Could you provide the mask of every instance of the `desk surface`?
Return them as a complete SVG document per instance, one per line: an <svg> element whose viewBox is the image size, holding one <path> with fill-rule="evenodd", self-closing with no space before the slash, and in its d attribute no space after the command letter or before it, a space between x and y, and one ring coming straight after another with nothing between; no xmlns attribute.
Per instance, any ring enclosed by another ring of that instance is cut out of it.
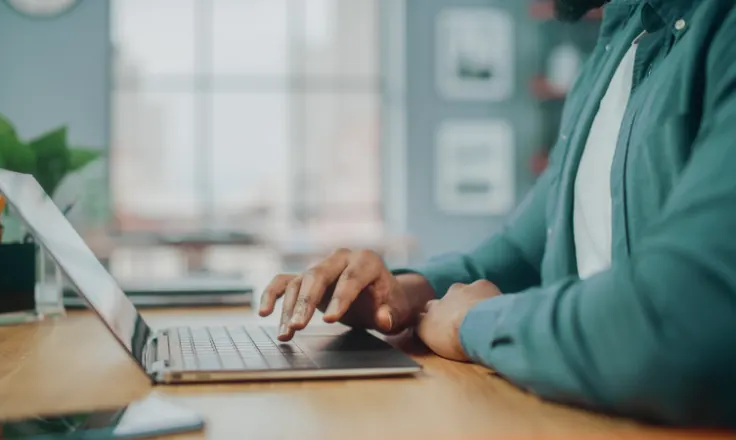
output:
<svg viewBox="0 0 736 440"><path fill-rule="evenodd" d="M97 319L88 312L77 312L59 320L11 327L0 327L0 418L15 418L41 413L54 413L123 405L155 390L202 413L209 421L205 433L178 436L173 439L258 439L285 438L298 440L340 438L404 439L537 438L659 438L663 439L705 437L681 432L664 432L642 427L629 421L613 419L543 402L518 390L481 367L450 362L426 353L416 353L415 358L426 367L418 377L407 378L163 386L152 387L148 380L128 358ZM256 319L246 308L229 310L157 311L146 313L146 318L153 326L227 324Z"/></svg>

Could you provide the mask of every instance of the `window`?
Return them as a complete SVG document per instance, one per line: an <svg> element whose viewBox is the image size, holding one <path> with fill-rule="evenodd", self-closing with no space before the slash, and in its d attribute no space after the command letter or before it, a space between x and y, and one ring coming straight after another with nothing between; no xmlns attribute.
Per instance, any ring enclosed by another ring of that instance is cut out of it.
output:
<svg viewBox="0 0 736 440"><path fill-rule="evenodd" d="M216 230L243 231L281 238L306 236L311 239L350 237L380 238L383 232L380 183L381 105L384 99L380 63L379 0L112 0L112 30L114 80L111 161L111 179L114 214L122 231L187 231Z"/></svg>

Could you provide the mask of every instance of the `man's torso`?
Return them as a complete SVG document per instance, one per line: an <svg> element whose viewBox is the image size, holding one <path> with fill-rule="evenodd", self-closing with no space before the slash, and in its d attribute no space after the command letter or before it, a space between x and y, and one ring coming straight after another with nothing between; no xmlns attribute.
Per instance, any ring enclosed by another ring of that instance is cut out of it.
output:
<svg viewBox="0 0 736 440"><path fill-rule="evenodd" d="M542 269L542 279L546 283L583 271L586 277L610 263L627 260L636 246L637 240L656 219L687 162L702 119L702 104L708 85L699 80L707 69L707 47L717 31L724 12L733 7L728 0L651 0L647 1L613 0L606 8L600 41L568 98L561 126L561 132L551 160L560 163L560 172L553 178L547 209L548 237ZM630 93L621 114L606 115L604 130L596 130L595 121L600 110L606 110L605 95L617 69L631 47L631 42L646 29L632 60ZM578 206L588 212L598 207L606 218L591 231L599 236L585 243L578 238L584 230L575 226L576 195L589 198L587 208L578 199ZM609 186L597 176L592 182L590 194L575 190L578 171L584 175L594 172L607 172ZM603 152L590 152L596 136L613 136L617 142L603 145ZM591 245L603 243L604 258L590 257ZM591 155L609 162L591 166ZM589 202L595 196L600 197L600 204ZM618 133L611 133L610 127L617 125ZM609 118L621 118L620 126ZM578 254L587 261L578 261Z"/></svg>

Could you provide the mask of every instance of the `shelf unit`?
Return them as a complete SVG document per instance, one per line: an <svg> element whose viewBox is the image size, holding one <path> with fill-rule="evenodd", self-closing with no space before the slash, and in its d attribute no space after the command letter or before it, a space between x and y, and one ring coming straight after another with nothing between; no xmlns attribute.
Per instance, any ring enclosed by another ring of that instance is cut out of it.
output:
<svg viewBox="0 0 736 440"><path fill-rule="evenodd" d="M555 74L550 71L550 58L556 49L564 45L569 51L573 49L579 56L577 61L581 64L594 49L603 15L602 9L595 9L584 16L579 22L574 24L564 23L555 20L553 0L531 0L528 7L528 17L537 24L538 52L536 71L529 82L528 87L531 98L536 101L541 115L541 126L538 145L531 157L529 167L534 174L538 175L546 168L548 155L557 138L562 110L568 89L555 84L552 78Z"/></svg>

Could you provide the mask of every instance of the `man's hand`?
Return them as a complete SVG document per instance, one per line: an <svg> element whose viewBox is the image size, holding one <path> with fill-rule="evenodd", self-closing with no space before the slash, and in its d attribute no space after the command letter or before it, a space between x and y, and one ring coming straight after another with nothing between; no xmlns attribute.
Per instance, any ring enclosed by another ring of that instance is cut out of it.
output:
<svg viewBox="0 0 736 440"><path fill-rule="evenodd" d="M404 275L394 277L377 253L368 250L356 251L340 249L301 275L280 275L274 278L263 294L259 311L260 316L267 316L273 313L276 300L284 296L278 339L286 342L294 336L294 332L305 328L316 310L324 312L324 322L339 322L354 327L375 329L386 334L396 333L415 324L418 316L424 309L425 303L434 297L434 293L425 279L419 275Z"/></svg>
<svg viewBox="0 0 736 440"><path fill-rule="evenodd" d="M461 284L453 285L442 299L429 301L426 305L425 313L420 317L417 333L421 340L433 351L437 354L448 359L465 362L469 360L462 347L459 335L459 329L468 311L481 301L501 295L501 293L495 285L485 280L480 280L469 285Z"/></svg>

